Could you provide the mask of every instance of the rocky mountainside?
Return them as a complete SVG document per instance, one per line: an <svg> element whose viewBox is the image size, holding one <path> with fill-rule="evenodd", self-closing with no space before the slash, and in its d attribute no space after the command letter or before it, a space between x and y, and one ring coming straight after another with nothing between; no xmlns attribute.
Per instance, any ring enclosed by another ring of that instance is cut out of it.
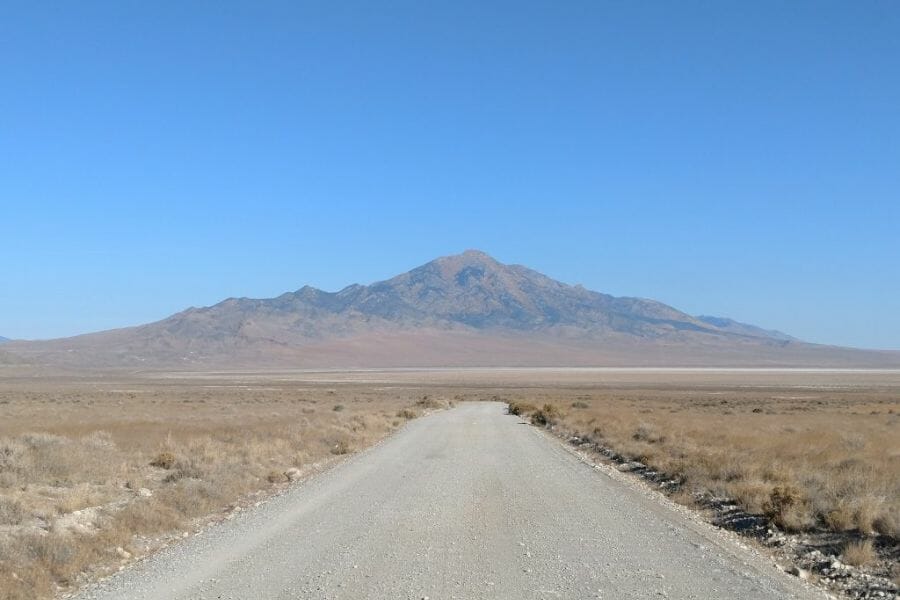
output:
<svg viewBox="0 0 900 600"><path fill-rule="evenodd" d="M562 283L523 266L502 264L480 251L468 251L461 254L440 258L393 278L368 285L351 285L333 294L307 286L271 299L232 298L210 307L192 308L147 325L45 342L10 342L3 347L30 361L108 366L123 365L169 366L201 364L339 367L350 366L650 365L812 365L900 363L900 354L859 351L804 344L785 334L717 317L695 317L653 300L613 296Z"/></svg>
<svg viewBox="0 0 900 600"><path fill-rule="evenodd" d="M224 339L236 336L254 338L267 335L276 340L343 335L363 330L386 328L416 328L469 329L481 331L541 332L566 328L585 334L622 333L644 338L662 337L678 331L689 331L729 337L734 336L786 341L790 337L726 319L707 317L695 318L659 302L637 298L619 298L562 283L522 266L502 264L480 251L468 251L462 254L438 259L391 279L367 286L355 284L335 293L325 292L308 286L272 299L230 299L211 307L188 310L142 329L148 334L165 332L197 339Z"/></svg>
<svg viewBox="0 0 900 600"><path fill-rule="evenodd" d="M767 338L786 341L800 341L795 338L782 332L775 330L768 330L752 325L736 321L728 318L708 316L697 316L698 320L715 327L723 331L744 335Z"/></svg>

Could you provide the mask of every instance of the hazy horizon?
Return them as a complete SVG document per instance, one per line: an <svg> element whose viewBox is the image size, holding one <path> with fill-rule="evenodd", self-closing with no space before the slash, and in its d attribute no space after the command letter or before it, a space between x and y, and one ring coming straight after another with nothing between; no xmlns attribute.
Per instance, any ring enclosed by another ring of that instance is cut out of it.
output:
<svg viewBox="0 0 900 600"><path fill-rule="evenodd" d="M608 294L656 299L690 314L728 317L816 343L900 350L900 201L900 7L892 3L697 4L515 3L271 5L225 2L212 11L196 6L166 7L94 3L46 8L21 3L3 11L0 66L9 90L2 100L3 209L0 336L44 340L155 321L191 306L209 306L229 297L268 298L309 285L330 291L389 278L435 258L477 247L505 263L522 264L556 279Z"/></svg>

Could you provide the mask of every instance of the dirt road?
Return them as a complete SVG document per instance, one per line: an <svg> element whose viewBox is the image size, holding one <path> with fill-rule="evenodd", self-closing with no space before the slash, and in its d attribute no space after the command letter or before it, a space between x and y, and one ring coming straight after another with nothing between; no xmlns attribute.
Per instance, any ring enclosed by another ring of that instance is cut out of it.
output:
<svg viewBox="0 0 900 600"><path fill-rule="evenodd" d="M500 403L470 403L414 421L389 440L253 510L168 549L79 595L79 599L197 599L398 598L619 599L636 598L759 599L823 597L718 531L662 504L654 497L588 466L553 439L507 414Z"/></svg>

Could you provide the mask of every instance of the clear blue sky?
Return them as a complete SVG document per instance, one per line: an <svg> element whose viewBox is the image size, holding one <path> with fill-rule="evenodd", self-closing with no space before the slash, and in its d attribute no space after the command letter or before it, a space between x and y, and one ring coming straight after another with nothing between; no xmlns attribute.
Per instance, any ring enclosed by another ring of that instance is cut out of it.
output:
<svg viewBox="0 0 900 600"><path fill-rule="evenodd" d="M473 247L598 291L655 298L689 312L730 316L814 341L868 347L900 348L900 4L894 1L840 2L245 2L3 2L0 18L0 336L32 338L52 337L152 321L192 305L208 305L229 296L268 297L309 284L329 290L385 278L434 258Z"/></svg>

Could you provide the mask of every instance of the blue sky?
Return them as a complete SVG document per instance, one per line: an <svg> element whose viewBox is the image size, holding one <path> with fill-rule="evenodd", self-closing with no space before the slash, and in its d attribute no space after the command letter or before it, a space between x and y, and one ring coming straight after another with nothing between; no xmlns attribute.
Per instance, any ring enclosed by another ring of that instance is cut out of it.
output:
<svg viewBox="0 0 900 600"><path fill-rule="evenodd" d="M117 2L5 2L0 12L0 335L28 338L54 337L156 320L191 305L208 305L229 296L268 297L309 284L329 290L390 277L435 257L473 248L603 292L656 298L691 313L730 316L818 342L900 349L900 6L895 2L283 2Z"/></svg>

